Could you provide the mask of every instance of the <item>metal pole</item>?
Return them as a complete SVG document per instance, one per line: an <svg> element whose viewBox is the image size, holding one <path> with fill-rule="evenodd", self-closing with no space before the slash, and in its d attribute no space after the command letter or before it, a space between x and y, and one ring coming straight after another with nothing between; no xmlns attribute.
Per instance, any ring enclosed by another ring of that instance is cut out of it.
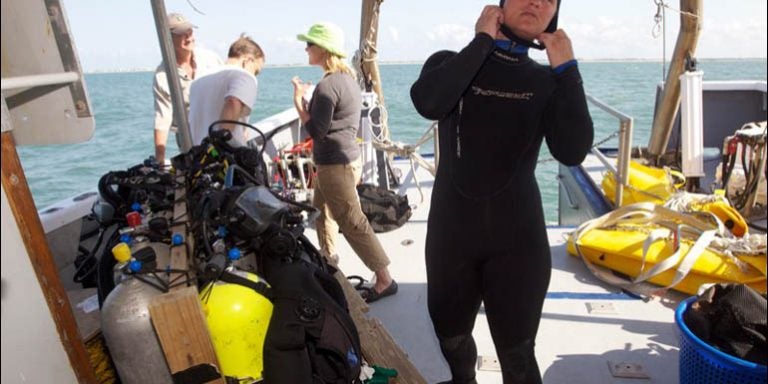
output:
<svg viewBox="0 0 768 384"><path fill-rule="evenodd" d="M616 207L620 207L623 200L623 192L624 186L628 185L630 166L633 128L633 119L631 118L627 120L621 120L620 127L618 165L617 180Z"/></svg>
<svg viewBox="0 0 768 384"><path fill-rule="evenodd" d="M669 140L674 122L679 108L680 98L679 76L684 72L685 59L694 57L701 25L702 13L702 0L680 0L680 8L683 12L680 16L680 29L668 75L665 82L660 105L654 118L651 135L649 140L648 151L653 158L657 159L665 153Z"/></svg>
<svg viewBox="0 0 768 384"><path fill-rule="evenodd" d="M184 152L188 151L192 146L187 116L185 103L178 74L177 63L173 44L170 31L167 22L167 14L163 0L151 0L151 4L153 12L157 34L163 58L164 66L168 81L172 102L174 117L173 121L177 127L177 133L179 140L180 150Z"/></svg>
<svg viewBox="0 0 768 384"><path fill-rule="evenodd" d="M52 85L63 85L75 82L80 79L80 75L75 72L62 72L64 73L46 74L3 78L1 87L2 91L20 88L27 88Z"/></svg>
<svg viewBox="0 0 768 384"><path fill-rule="evenodd" d="M619 150L616 169L612 166L597 148L593 148L592 152L614 173L616 182L616 207L620 207L623 196L623 188L628 182L629 176L633 129L633 118L617 110L591 95L586 95L588 101L599 108L619 119L620 124L619 129Z"/></svg>

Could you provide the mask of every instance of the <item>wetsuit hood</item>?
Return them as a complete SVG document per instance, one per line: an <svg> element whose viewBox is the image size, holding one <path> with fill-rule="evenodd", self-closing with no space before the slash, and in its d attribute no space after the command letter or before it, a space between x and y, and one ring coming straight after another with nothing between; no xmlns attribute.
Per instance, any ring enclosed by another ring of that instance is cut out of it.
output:
<svg viewBox="0 0 768 384"><path fill-rule="evenodd" d="M504 24L501 24L500 30L505 36L515 43L523 45L528 47L537 49L541 50L545 48L542 44L521 38L514 34L511 29ZM549 24L545 30L546 33L551 33L557 30L557 26L558 20L559 10L562 0L557 0L557 8L555 13L552 19ZM500 0L500 7L504 8L503 7L505 0Z"/></svg>

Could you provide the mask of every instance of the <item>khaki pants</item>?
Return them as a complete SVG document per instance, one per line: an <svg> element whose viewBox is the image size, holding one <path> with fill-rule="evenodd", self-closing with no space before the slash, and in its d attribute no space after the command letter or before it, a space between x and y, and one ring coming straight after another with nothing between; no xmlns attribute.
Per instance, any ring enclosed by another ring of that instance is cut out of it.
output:
<svg viewBox="0 0 768 384"><path fill-rule="evenodd" d="M370 270L376 272L389 265L390 261L375 234L362 210L356 188L357 183L361 176L361 164L359 159L348 164L330 165L316 165L317 176L314 193L313 205L320 210L320 214L315 223L322 254L330 259L334 258L336 254L335 242L339 228L352 248Z"/></svg>

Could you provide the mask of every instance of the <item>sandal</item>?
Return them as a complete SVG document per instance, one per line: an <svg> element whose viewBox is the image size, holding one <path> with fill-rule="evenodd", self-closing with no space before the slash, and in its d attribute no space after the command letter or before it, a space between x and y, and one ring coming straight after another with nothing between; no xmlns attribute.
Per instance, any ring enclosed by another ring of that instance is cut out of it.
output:
<svg viewBox="0 0 768 384"><path fill-rule="evenodd" d="M356 290L361 291L367 291L368 288L364 285L368 281L362 277L358 275L349 275L351 276L347 276L347 278Z"/></svg>
<svg viewBox="0 0 768 384"><path fill-rule="evenodd" d="M379 300L384 297L391 296L396 294L398 290L398 286L396 281L392 280L392 283L385 289L381 292L377 292L373 287L363 287L357 290L362 291L361 294L366 303L371 303Z"/></svg>

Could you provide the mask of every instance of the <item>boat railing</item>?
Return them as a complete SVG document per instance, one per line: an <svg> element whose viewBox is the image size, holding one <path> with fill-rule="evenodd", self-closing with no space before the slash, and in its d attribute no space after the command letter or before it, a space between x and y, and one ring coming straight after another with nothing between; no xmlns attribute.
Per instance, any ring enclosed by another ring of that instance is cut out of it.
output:
<svg viewBox="0 0 768 384"><path fill-rule="evenodd" d="M592 149L593 154L611 171L616 179L616 186L615 207L620 207L623 196L623 190L628 182L633 130L633 118L621 112L591 95L586 95L588 102L615 117L619 120L619 131L618 129L619 143L617 162L615 167L608 158L602 153L597 146Z"/></svg>

